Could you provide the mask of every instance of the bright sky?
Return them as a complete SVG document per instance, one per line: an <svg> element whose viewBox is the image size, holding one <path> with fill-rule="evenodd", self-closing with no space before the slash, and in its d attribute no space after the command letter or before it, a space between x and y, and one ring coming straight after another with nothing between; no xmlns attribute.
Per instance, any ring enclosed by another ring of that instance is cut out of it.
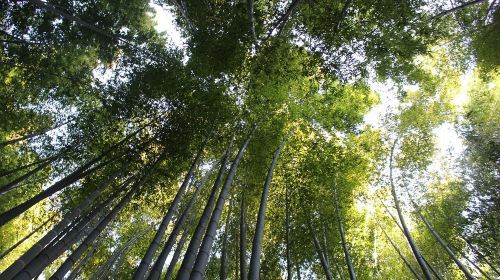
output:
<svg viewBox="0 0 500 280"><path fill-rule="evenodd" d="M174 46L182 48L185 42L184 38L182 38L181 33L175 21L175 17L173 13L168 9L156 4L151 3L150 6L154 8L155 12L155 18L157 22L156 29L159 32L165 32L169 42L173 44Z"/></svg>

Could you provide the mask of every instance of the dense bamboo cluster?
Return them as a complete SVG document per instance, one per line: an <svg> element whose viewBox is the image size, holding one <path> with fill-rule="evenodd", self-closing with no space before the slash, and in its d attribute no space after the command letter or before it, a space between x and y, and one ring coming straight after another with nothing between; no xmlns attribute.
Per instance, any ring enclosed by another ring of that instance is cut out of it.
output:
<svg viewBox="0 0 500 280"><path fill-rule="evenodd" d="M397 5L391 1L193 1L189 0L155 1L50 1L28 0L0 4L0 131L0 280L41 279L104 279L165 280L234 279L496 279L500 277L498 168L499 158L500 77L498 39L500 12L498 1L443 2L412 0ZM457 127L461 141L460 162L439 158L436 131L448 125ZM166 35L155 29L154 10L171 12L185 42L182 47L173 46ZM387 112L377 114L378 125L370 124L367 117L382 104ZM455 104L462 91L469 97L466 105ZM384 94L380 84L393 85Z"/></svg>

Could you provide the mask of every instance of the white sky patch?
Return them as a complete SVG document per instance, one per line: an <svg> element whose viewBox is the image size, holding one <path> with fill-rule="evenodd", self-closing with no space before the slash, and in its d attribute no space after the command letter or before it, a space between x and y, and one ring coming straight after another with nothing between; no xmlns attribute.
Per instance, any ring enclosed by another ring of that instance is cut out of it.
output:
<svg viewBox="0 0 500 280"><path fill-rule="evenodd" d="M156 4L150 3L150 5L155 11L155 19L157 23L155 29L159 32L164 32L168 38L168 42L179 48L183 48L186 42L185 38L182 37L180 29L177 25L175 21L175 16L173 12L169 9Z"/></svg>

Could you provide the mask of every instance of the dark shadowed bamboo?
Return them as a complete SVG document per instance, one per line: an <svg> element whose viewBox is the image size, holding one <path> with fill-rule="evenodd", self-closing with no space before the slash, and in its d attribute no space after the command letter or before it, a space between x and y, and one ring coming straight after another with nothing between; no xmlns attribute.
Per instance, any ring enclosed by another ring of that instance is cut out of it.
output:
<svg viewBox="0 0 500 280"><path fill-rule="evenodd" d="M301 274L300 265L298 262L296 266L297 276L297 280L301 280Z"/></svg>
<svg viewBox="0 0 500 280"><path fill-rule="evenodd" d="M473 5L478 4L484 2L486 2L486 0L472 0L474 1L466 2L456 7L452 8L448 10L443 11L436 15L431 18L431 20L435 20L447 15L451 14L458 11Z"/></svg>
<svg viewBox="0 0 500 280"><path fill-rule="evenodd" d="M318 255L327 280L333 280L333 276L330 268L324 254L319 241L309 221L308 223L308 227L312 237L314 246Z"/></svg>
<svg viewBox="0 0 500 280"><path fill-rule="evenodd" d="M101 29L89 23L88 23L77 17L57 9L52 5L48 3L44 2L40 0L27 0L30 2L54 14L62 17L68 20L76 23L97 33L110 39L119 40L126 43L130 44L130 42L126 40L119 35L112 34Z"/></svg>
<svg viewBox="0 0 500 280"><path fill-rule="evenodd" d="M121 247L114 251L112 255L110 256L106 262L99 266L99 267L90 278L92 280L105 279L106 277L107 272L111 269L113 265L123 253L128 248L133 245L151 229L151 227L149 226L143 230L135 235L129 238Z"/></svg>
<svg viewBox="0 0 500 280"><path fill-rule="evenodd" d="M286 257L287 280L292 280L293 275L292 274L291 252L290 247L290 215L290 211L289 192L289 188L287 183L285 191L285 235Z"/></svg>
<svg viewBox="0 0 500 280"><path fill-rule="evenodd" d="M231 143L224 153L221 165L208 200L205 207L194 233L191 239L185 254L181 266L177 275L176 279L181 279L186 280L188 279L195 261L197 252L202 241L203 234L209 221L210 215L217 197L218 190L223 178L228 160Z"/></svg>
<svg viewBox="0 0 500 280"><path fill-rule="evenodd" d="M232 211L233 204L233 200L229 201L229 206L228 211L226 216L225 227L224 231L222 248L221 259L221 263L219 277L220 275L220 280L225 280L227 279L227 275L229 262L229 257L228 240L230 223L230 219Z"/></svg>
<svg viewBox="0 0 500 280"><path fill-rule="evenodd" d="M51 157L40 159L30 163L8 170L0 172L0 178L3 177L7 176L12 174L23 170L36 165L41 164L47 161L51 160L56 156L51 156Z"/></svg>
<svg viewBox="0 0 500 280"><path fill-rule="evenodd" d="M214 241L218 223L219 223L225 200L231 188L238 166L249 143L257 127L255 124L252 130L240 148L236 157L232 163L225 181L220 193L215 207L209 222L206 233L197 256L196 261L189 279L192 280L199 280L203 279L208 262L209 255Z"/></svg>
<svg viewBox="0 0 500 280"><path fill-rule="evenodd" d="M284 146L287 139L293 131L293 129L285 138L280 144L275 152L265 180L264 186L261 198L260 204L254 236L252 244L252 251L249 270L249 280L258 280L260 277L260 259L262 252L262 242L264 234L265 215L267 207L267 202L270 186L272 180L273 174L274 169L277 163L280 153Z"/></svg>
<svg viewBox="0 0 500 280"><path fill-rule="evenodd" d="M422 279L418 274L417 272L405 257L397 246L386 232L379 222L377 224L382 231L386 238L390 243L405 264L410 270L417 280L422 280Z"/></svg>
<svg viewBox="0 0 500 280"><path fill-rule="evenodd" d="M53 160L47 161L42 163L35 168L31 170L30 170L17 178L9 182L4 185L0 186L0 195L1 195L19 186L19 184L30 177L51 164L55 158Z"/></svg>
<svg viewBox="0 0 500 280"><path fill-rule="evenodd" d="M85 209L91 205L91 204L101 193L105 189L125 170L128 164L124 164L120 170L118 170L111 174L105 182L99 186L90 194L76 207L63 217L64 218L59 222L48 232L27 251L20 257L0 275L0 279L10 279L20 271L27 264L34 258L55 238L71 223L82 214Z"/></svg>
<svg viewBox="0 0 500 280"><path fill-rule="evenodd" d="M356 276L349 251L347 244L344 230L342 220L342 216L339 204L338 194L336 190L337 188L336 184L335 182L334 191L334 197L337 216L338 226L339 231L341 238L342 247L344 252L345 259L348 267L349 276L351 280L355 280Z"/></svg>
<svg viewBox="0 0 500 280"><path fill-rule="evenodd" d="M176 222L174 227L167 240L157 260L154 264L152 269L148 277L149 280L155 279L159 279L165 262L171 250L174 245L178 235L182 229L184 224L192 213L191 210L199 194L203 188L216 165L215 163L214 166L207 172L202 180L197 185L196 189L189 201L188 204L183 211L181 215Z"/></svg>
<svg viewBox="0 0 500 280"><path fill-rule="evenodd" d="M191 223L188 223L188 226L185 228L177 245L174 253L167 270L164 280L170 280L170 279L173 275L174 270L181 254L185 243L189 234L189 231Z"/></svg>
<svg viewBox="0 0 500 280"><path fill-rule="evenodd" d="M243 188L241 194L240 208L240 212L239 225L240 229L239 236L239 250L240 278L242 280L247 280L248 278L247 274L246 249L246 212L246 204L245 191Z"/></svg>
<svg viewBox="0 0 500 280"><path fill-rule="evenodd" d="M65 280L74 280L80 273L83 268L93 256L97 251L100 244L103 238L99 238L99 239L92 247L87 253L84 257L71 272L67 279Z"/></svg>
<svg viewBox="0 0 500 280"><path fill-rule="evenodd" d="M168 225L177 209L179 203L195 171L202 154L205 146L208 140L208 137L202 144L193 160L189 169L174 199L170 205L168 210L161 223L153 239L144 256L141 261L139 266L134 274L133 279L136 280L140 280L144 279L154 256L162 240Z"/></svg>
<svg viewBox="0 0 500 280"><path fill-rule="evenodd" d="M419 206L410 198L410 200L416 210L417 215L419 216L426 226L431 233L446 252L448 255L455 263L464 274L465 275L467 279L471 280L475 279L462 262L456 257L454 253L449 247L447 244L441 237L426 218L423 215L420 210Z"/></svg>
<svg viewBox="0 0 500 280"><path fill-rule="evenodd" d="M58 125L42 130L38 132L32 133L22 136L18 138L13 139L6 141L0 143L0 148L10 145L15 144L22 141L31 139L32 138L42 135L48 132L56 129L65 125L71 121L71 120Z"/></svg>
<svg viewBox="0 0 500 280"><path fill-rule="evenodd" d="M133 185L131 190L120 201L113 209L92 231L78 247L64 262L54 274L50 279L53 280L62 280L72 267L91 245L98 237L101 233L108 225L117 215L128 203L136 192L142 186L149 176L145 176L141 181L135 185Z"/></svg>
<svg viewBox="0 0 500 280"><path fill-rule="evenodd" d="M461 235L460 234L461 239L463 239L471 249L478 257L479 259L483 261L499 276L500 276L500 272L496 269L494 265L491 264L491 263L485 255L483 254L476 248L474 246L469 240Z"/></svg>
<svg viewBox="0 0 500 280"><path fill-rule="evenodd" d="M51 245L45 248L28 263L24 267L15 277L7 278L0 278L3 279L14 279L18 280L25 279L31 279L40 273L50 264L62 254L71 246L77 242L87 234L86 229L92 229L94 225L88 224L95 220L100 221L99 216L103 213L104 209L118 196L122 189L120 188L110 195L107 199L100 203L83 218L79 220L77 224L67 231L67 232L61 239L51 243ZM125 188L126 184L122 187Z"/></svg>
<svg viewBox="0 0 500 280"><path fill-rule="evenodd" d="M430 272L428 267L423 259L419 249L415 243L407 226L401 209L399 200L397 195L395 186L393 180L393 161L394 151L397 141L394 142L391 148L390 157L390 164L389 168L390 176L390 182L391 192L403 231L403 232L420 267L426 279L427 280L432 280L431 272Z"/></svg>
<svg viewBox="0 0 500 280"><path fill-rule="evenodd" d="M110 154L122 144L141 131L145 127L142 127L129 135L119 142L114 144L103 152L98 156L90 160L62 179L25 202L5 212L0 215L0 226L2 226L8 222L21 214L42 200L48 197L94 172L105 166L111 162L124 155L124 153L122 153L118 156L99 163L97 163Z"/></svg>
<svg viewBox="0 0 500 280"><path fill-rule="evenodd" d="M54 217L55 216L53 216L49 218L44 222L40 225L34 229L27 235L18 241L1 254L0 255L0 259L1 259L7 255L21 244L30 237L37 232L51 221Z"/></svg>

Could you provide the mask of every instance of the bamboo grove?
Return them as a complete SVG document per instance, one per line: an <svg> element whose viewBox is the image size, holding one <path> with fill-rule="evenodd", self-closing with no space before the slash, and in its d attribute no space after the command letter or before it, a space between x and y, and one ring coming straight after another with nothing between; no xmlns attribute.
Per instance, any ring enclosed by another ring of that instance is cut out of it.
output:
<svg viewBox="0 0 500 280"><path fill-rule="evenodd" d="M499 0L439 1L417 0L392 1L328 0L201 0L78 0L0 1L0 279L186 279L499 279L500 273L499 121L500 117L500 4ZM175 46L171 34L158 31L156 12L163 10L172 15L183 42ZM439 153L441 143L461 142L459 152ZM445 127L457 134L438 135Z"/></svg>

